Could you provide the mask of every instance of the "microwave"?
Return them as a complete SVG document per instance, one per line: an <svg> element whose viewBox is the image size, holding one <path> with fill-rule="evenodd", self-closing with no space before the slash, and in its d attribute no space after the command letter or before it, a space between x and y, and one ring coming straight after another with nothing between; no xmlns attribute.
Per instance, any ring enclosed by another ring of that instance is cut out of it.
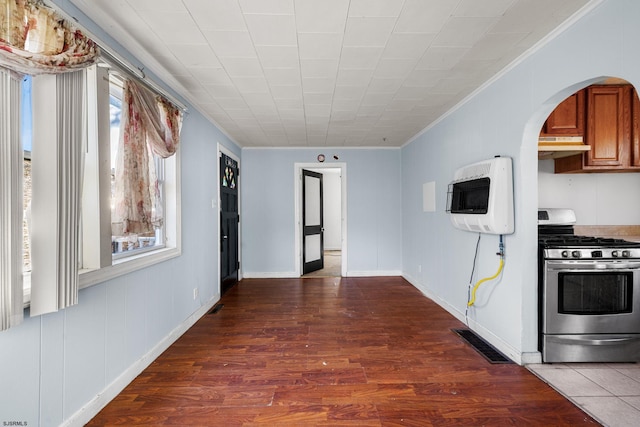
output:
<svg viewBox="0 0 640 427"><path fill-rule="evenodd" d="M447 198L447 211L450 215L452 224L457 228L467 231L495 234L510 234L514 232L513 193L512 159L508 157L496 157L491 159L471 164L457 170L454 175L454 180L449 184Z"/></svg>

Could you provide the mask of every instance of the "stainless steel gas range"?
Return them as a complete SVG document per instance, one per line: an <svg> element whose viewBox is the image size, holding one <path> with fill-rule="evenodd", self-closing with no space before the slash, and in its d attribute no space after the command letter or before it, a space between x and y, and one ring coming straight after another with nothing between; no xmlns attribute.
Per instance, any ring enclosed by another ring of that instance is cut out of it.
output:
<svg viewBox="0 0 640 427"><path fill-rule="evenodd" d="M640 362L640 243L623 240L574 235L573 230L575 216L571 210L541 209L539 213L540 338L539 343L543 362Z"/></svg>

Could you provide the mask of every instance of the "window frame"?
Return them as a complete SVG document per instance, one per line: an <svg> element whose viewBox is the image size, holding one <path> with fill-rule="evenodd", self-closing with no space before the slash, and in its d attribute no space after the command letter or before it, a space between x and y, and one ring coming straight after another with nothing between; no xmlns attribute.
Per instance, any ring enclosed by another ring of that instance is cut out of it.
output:
<svg viewBox="0 0 640 427"><path fill-rule="evenodd" d="M134 251L123 256L113 256L111 248L111 211L110 204L111 192L109 96L109 74L108 67L94 65L88 69L89 145L85 162L85 178L90 175L91 185L85 185L83 192L83 212L100 218L90 233L85 233L85 229L91 230L83 220L83 264L80 269L80 289L84 288L163 262L181 255L181 156L179 147L174 155L164 160L164 245L159 245L155 248ZM114 64L108 65L123 75L129 75ZM88 206L84 206L85 199L92 200Z"/></svg>

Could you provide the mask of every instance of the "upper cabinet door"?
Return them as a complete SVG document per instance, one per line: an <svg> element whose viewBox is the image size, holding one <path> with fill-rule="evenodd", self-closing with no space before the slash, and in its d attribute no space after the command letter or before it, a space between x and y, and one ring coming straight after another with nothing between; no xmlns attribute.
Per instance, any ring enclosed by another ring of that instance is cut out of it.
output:
<svg viewBox="0 0 640 427"><path fill-rule="evenodd" d="M585 90L580 90L567 98L557 106L555 110L549 116L542 129L541 136L584 136L585 110Z"/></svg>
<svg viewBox="0 0 640 427"><path fill-rule="evenodd" d="M630 101L630 90L630 86L610 85L592 86L587 88L587 125L585 135L586 142L592 149L585 154L587 166L621 166L629 163L630 121Z"/></svg>

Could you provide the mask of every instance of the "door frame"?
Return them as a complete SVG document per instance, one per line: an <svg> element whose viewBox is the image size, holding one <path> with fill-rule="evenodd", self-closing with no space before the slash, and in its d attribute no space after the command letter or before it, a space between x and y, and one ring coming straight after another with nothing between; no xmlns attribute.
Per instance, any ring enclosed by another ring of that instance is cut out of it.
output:
<svg viewBox="0 0 640 427"><path fill-rule="evenodd" d="M238 282L242 280L242 269L243 265L242 260L242 252L241 248L242 236L241 199L241 190L242 192L241 178L242 172L240 158L219 142L217 145L216 167L217 175L216 200L212 200L212 208L216 211L217 237L215 244L217 248L217 285L218 295L221 294L221 255L220 233L221 227L221 181L220 158L223 153L237 162L238 166L237 186L238 190L238 211L239 215L238 232L238 260L239 264L238 275Z"/></svg>
<svg viewBox="0 0 640 427"><path fill-rule="evenodd" d="M341 181L341 277L347 277L347 166L344 162L323 164L315 163L294 163L294 192L295 196L294 211L294 218L295 228L294 237L295 239L294 252L295 277L301 277L303 269L302 236L302 169L316 170L325 169L340 169Z"/></svg>

